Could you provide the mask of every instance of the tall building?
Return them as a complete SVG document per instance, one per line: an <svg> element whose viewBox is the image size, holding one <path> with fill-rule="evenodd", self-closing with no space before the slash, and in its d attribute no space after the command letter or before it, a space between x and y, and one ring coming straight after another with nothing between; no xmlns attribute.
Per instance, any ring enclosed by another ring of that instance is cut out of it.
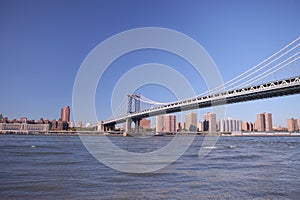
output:
<svg viewBox="0 0 300 200"><path fill-rule="evenodd" d="M70 108L71 107L67 106L61 109L61 120L64 122L69 122L70 120Z"/></svg>
<svg viewBox="0 0 300 200"><path fill-rule="evenodd" d="M265 131L268 132L272 132L273 130L272 118L272 114L270 113L264 113L265 119Z"/></svg>
<svg viewBox="0 0 300 200"><path fill-rule="evenodd" d="M212 132L216 132L217 130L216 114L210 112L206 113L203 117L203 130L205 131Z"/></svg>
<svg viewBox="0 0 300 200"><path fill-rule="evenodd" d="M254 131L255 127L255 123L250 122L249 125L249 131Z"/></svg>
<svg viewBox="0 0 300 200"><path fill-rule="evenodd" d="M180 132L185 129L185 122L178 122L176 125L176 131L179 132Z"/></svg>
<svg viewBox="0 0 300 200"><path fill-rule="evenodd" d="M186 128L189 132L190 131L196 132L197 130L197 113L191 112L193 113L186 114L185 116L185 120Z"/></svg>
<svg viewBox="0 0 300 200"><path fill-rule="evenodd" d="M297 120L297 119L291 118L287 120L287 126L288 132L294 132L299 130L299 126Z"/></svg>
<svg viewBox="0 0 300 200"><path fill-rule="evenodd" d="M159 115L161 116L156 116L156 132L176 132L176 116L174 115Z"/></svg>
<svg viewBox="0 0 300 200"><path fill-rule="evenodd" d="M144 118L140 121L140 127L145 129L149 129L150 128L151 120L146 120L148 119Z"/></svg>
<svg viewBox="0 0 300 200"><path fill-rule="evenodd" d="M273 130L272 118L272 114L270 113L262 113L257 115L257 118L255 126L257 131L260 132L272 132Z"/></svg>
<svg viewBox="0 0 300 200"><path fill-rule="evenodd" d="M243 122L242 125L242 131L254 131L254 124L250 122Z"/></svg>
<svg viewBox="0 0 300 200"><path fill-rule="evenodd" d="M4 119L3 118L3 116L1 112L0 114L0 120Z"/></svg>
<svg viewBox="0 0 300 200"><path fill-rule="evenodd" d="M176 116L174 115L170 115L166 116L167 120L166 121L166 126L167 132L176 132L176 125L177 121L176 120Z"/></svg>
<svg viewBox="0 0 300 200"><path fill-rule="evenodd" d="M165 129L164 119L164 115L159 115L157 116L156 117L156 132L163 132Z"/></svg>
<svg viewBox="0 0 300 200"><path fill-rule="evenodd" d="M249 131L249 123L247 122L243 122L242 125L242 131Z"/></svg>
<svg viewBox="0 0 300 200"><path fill-rule="evenodd" d="M199 121L198 124L198 126L197 127L199 132L202 132L203 130L203 122Z"/></svg>
<svg viewBox="0 0 300 200"><path fill-rule="evenodd" d="M255 126L257 131L260 132L264 132L265 130L265 121L264 114L257 114L256 126L255 124Z"/></svg>
<svg viewBox="0 0 300 200"><path fill-rule="evenodd" d="M297 119L295 119L295 131L299 131L299 124Z"/></svg>

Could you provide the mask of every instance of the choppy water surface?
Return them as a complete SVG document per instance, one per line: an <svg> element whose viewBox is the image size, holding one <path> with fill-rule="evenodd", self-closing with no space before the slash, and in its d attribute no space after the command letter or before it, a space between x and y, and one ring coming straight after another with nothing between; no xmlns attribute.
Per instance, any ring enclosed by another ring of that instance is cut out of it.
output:
<svg viewBox="0 0 300 200"><path fill-rule="evenodd" d="M300 199L300 137L221 137L218 141L216 146L205 159L199 159L198 153L203 137L196 137L194 142L181 158L169 166L154 173L140 174L134 174L119 172L109 168L99 162L86 150L77 136L38 136L0 135L0 199L7 199ZM124 149L136 152L145 152L154 150L168 143L173 137L154 137L146 139L125 137L111 137L110 139Z"/></svg>

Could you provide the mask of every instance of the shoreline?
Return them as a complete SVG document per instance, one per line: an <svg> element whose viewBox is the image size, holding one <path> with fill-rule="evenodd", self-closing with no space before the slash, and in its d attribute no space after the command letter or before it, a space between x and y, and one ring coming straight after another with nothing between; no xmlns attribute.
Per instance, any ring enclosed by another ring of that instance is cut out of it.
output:
<svg viewBox="0 0 300 200"><path fill-rule="evenodd" d="M198 136L202 137L206 136L225 137L300 137L300 133L299 132L295 133L290 133L286 132L282 133L260 133L255 132L251 133L228 133L224 134L220 133L182 133L172 134L148 135L139 134L137 135L130 135L125 137L166 137L185 136ZM0 135L27 135L48 136L96 136L105 137L103 136L114 137L124 137L123 133L119 133L87 132L83 132L78 131L74 132L59 132L61 133L55 132L46 133L42 132L33 132L29 133L25 132L1 132Z"/></svg>

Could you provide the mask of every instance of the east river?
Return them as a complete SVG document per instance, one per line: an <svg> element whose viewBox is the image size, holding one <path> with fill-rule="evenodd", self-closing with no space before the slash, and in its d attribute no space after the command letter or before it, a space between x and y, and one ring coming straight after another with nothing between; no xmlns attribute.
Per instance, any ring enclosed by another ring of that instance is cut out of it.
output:
<svg viewBox="0 0 300 200"><path fill-rule="evenodd" d="M97 160L87 151L78 136L12 135L0 135L0 199L300 199L300 137L220 137L212 151L204 158L199 158L198 153L202 143L203 137L197 136L190 147L178 160L166 167L152 173L128 173L117 171L108 167ZM152 151L169 143L173 137L152 137L147 139L131 137L108 137L113 143L128 151L141 152Z"/></svg>

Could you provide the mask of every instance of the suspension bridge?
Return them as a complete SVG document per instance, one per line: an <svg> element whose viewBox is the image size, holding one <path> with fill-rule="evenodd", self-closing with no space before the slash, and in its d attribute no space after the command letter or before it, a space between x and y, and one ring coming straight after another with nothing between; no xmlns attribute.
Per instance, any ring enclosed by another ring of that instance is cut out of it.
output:
<svg viewBox="0 0 300 200"><path fill-rule="evenodd" d="M251 68L222 85L191 98L173 102L163 103L157 102L147 98L139 94L129 94L122 102L116 110L115 114L111 119L99 122L98 127L98 131L106 131L113 130L116 124L126 123L126 132L132 132L131 125L133 121L135 125L134 131L139 132L140 120L144 118L160 115L190 110L208 107L243 102L267 98L272 98L282 96L298 94L300 93L300 73L298 62L299 56L300 37L299 37L278 51Z"/></svg>

